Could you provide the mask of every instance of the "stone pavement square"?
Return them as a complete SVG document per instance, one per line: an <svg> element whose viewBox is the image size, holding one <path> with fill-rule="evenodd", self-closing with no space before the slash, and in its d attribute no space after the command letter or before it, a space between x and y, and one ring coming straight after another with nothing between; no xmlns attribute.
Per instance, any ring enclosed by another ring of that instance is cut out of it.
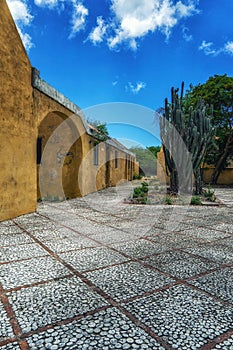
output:
<svg viewBox="0 0 233 350"><path fill-rule="evenodd" d="M46 227L42 229L38 229L34 231L30 231L31 235L36 238L40 240L41 242L46 241L56 241L64 238L70 238L72 239L75 235L75 233L71 230L67 228L63 227L58 224L56 224L55 227Z"/></svg>
<svg viewBox="0 0 233 350"><path fill-rule="evenodd" d="M134 262L128 262L130 263L123 264L109 268L107 268L88 273L86 274L87 278L100 288L111 297L115 300L119 301L127 298L134 297L139 295L160 288L175 281L170 278L165 276L158 272L149 270L145 267L138 263Z"/></svg>
<svg viewBox="0 0 233 350"><path fill-rule="evenodd" d="M225 205L217 207L198 206L134 205L125 204L123 198L114 202L115 189L108 189L85 197L59 203L40 203L37 212L0 223L0 350L87 350L130 349L170 350L174 349L189 350L209 350L214 349L233 350L233 189L216 189L216 193Z"/></svg>
<svg viewBox="0 0 233 350"><path fill-rule="evenodd" d="M67 275L71 273L66 267L52 257L47 256L45 257L39 257L28 260L14 262L7 264L0 265L0 278L2 285L4 289L11 289L22 286L26 285L30 285L35 283L52 279Z"/></svg>
<svg viewBox="0 0 233 350"><path fill-rule="evenodd" d="M207 339L213 339L226 331L233 326L233 312L232 307L227 307L198 291L192 289L186 286L177 285L167 290L162 291L153 296L149 296L129 303L125 305L126 309L146 324L165 341L174 348L181 349L193 348L198 349L207 343Z"/></svg>
<svg viewBox="0 0 233 350"><path fill-rule="evenodd" d="M27 243L34 243L33 239L32 239L25 233L21 233L21 231L17 233L4 232L0 232L0 245L1 249L3 247L17 245Z"/></svg>
<svg viewBox="0 0 233 350"><path fill-rule="evenodd" d="M117 310L113 308L102 311L90 316L85 317L78 321L76 321L60 326L55 326L53 333L51 330L30 336L28 342L31 350L42 349L62 349L66 350L75 349L85 350L102 349L139 349L164 350L164 348L154 339L128 319L128 318Z"/></svg>
<svg viewBox="0 0 233 350"><path fill-rule="evenodd" d="M180 251L168 251L170 252L160 254L146 259L146 262L152 266L177 278L184 279L188 278L218 267L220 265L205 260L197 257L194 257L184 252Z"/></svg>
<svg viewBox="0 0 233 350"><path fill-rule="evenodd" d="M60 253L59 256L65 261L70 264L76 269L81 272L83 271L95 269L118 263L121 263L128 260L128 259L119 253L114 251L107 247L98 247L94 248L89 248L73 252Z"/></svg>
<svg viewBox="0 0 233 350"><path fill-rule="evenodd" d="M191 229L181 231L183 235L186 235L191 236L195 238L199 238L203 239L210 240L227 237L229 237L229 233L227 232L223 232L212 229L200 227L196 227Z"/></svg>
<svg viewBox="0 0 233 350"><path fill-rule="evenodd" d="M95 247L101 244L99 243L79 235L73 235L72 237L60 239L59 241L52 240L54 241L45 241L44 244L52 251L56 253L69 251L73 250L77 250L85 248Z"/></svg>
<svg viewBox="0 0 233 350"><path fill-rule="evenodd" d="M220 269L207 275L200 277L189 282L190 283L195 286L209 293L214 296L219 298L225 301L229 301L231 303L233 300L233 268L226 268L224 269Z"/></svg>
<svg viewBox="0 0 233 350"><path fill-rule="evenodd" d="M133 240L128 242L122 243L112 244L111 247L129 256L134 259L136 259L159 253L167 250L167 246L165 245L160 244L148 241L144 239L140 239L136 240Z"/></svg>
<svg viewBox="0 0 233 350"><path fill-rule="evenodd" d="M75 275L74 277L61 279L57 281L51 281L45 284L21 289L7 294L9 301L13 306L13 310L20 325L23 333L26 333L56 322L74 317L103 306L108 303L78 278Z"/></svg>
<svg viewBox="0 0 233 350"><path fill-rule="evenodd" d="M29 258L42 256L47 255L47 252L41 248L38 244L34 243L29 243L31 244L14 245L16 246L1 247L0 252L0 263L12 261L17 260L25 259Z"/></svg>
<svg viewBox="0 0 233 350"><path fill-rule="evenodd" d="M190 253L200 256L204 257L212 261L213 261L224 264L233 263L233 250L231 246L222 245L220 242L216 242L212 243L208 243L204 245L200 245L193 248L186 248L185 250Z"/></svg>
<svg viewBox="0 0 233 350"><path fill-rule="evenodd" d="M165 234L164 235L164 230L163 233L161 233L157 235L151 236L147 236L147 239L151 240L154 243L160 245L158 246L163 246L170 249L176 248L177 249L181 248L192 247L198 245L202 243L208 242L206 239L198 238L187 235L184 233L183 235L183 231L181 232L175 232L171 233L169 232Z"/></svg>

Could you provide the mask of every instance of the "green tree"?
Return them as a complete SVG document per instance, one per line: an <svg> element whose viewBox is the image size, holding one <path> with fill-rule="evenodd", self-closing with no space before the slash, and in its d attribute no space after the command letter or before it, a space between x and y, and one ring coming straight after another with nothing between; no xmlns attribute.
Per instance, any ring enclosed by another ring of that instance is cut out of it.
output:
<svg viewBox="0 0 233 350"><path fill-rule="evenodd" d="M94 129L93 135L97 137L100 141L105 141L107 140L109 136L109 132L108 131L106 122L102 122L98 120L87 120L88 124L93 127L96 131Z"/></svg>
<svg viewBox="0 0 233 350"><path fill-rule="evenodd" d="M147 148L157 159L157 153L161 150L161 146L148 146Z"/></svg>
<svg viewBox="0 0 233 350"><path fill-rule="evenodd" d="M212 178L212 184L216 184L216 183L221 172L227 165L233 154L233 77L229 77L226 75L215 75L209 78L206 83L195 86L190 86L190 90L186 93L185 100L185 107L186 112L190 106L195 106L199 98L202 98L209 106L213 105L213 110L212 125L216 127L216 140L217 148L210 148L207 154L205 161L209 164L215 164L215 169Z"/></svg>

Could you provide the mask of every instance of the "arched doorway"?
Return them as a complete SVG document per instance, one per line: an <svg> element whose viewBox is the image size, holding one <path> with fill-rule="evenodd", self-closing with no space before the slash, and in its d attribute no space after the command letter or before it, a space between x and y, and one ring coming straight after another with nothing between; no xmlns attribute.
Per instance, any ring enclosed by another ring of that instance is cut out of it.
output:
<svg viewBox="0 0 233 350"><path fill-rule="evenodd" d="M79 172L79 168L83 157L82 140L78 127L79 121L77 116L68 117L60 112L49 112L41 122L38 128L37 149L37 193L38 199L54 201L78 197L81 193L79 186L80 181L78 181Z"/></svg>

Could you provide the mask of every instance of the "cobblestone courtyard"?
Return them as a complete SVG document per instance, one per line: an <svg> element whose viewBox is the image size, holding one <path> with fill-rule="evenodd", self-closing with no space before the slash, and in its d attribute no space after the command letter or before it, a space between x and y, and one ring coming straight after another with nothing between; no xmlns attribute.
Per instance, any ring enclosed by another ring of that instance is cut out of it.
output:
<svg viewBox="0 0 233 350"><path fill-rule="evenodd" d="M217 207L183 206L140 206L123 204L124 190L109 189L83 198L60 203L40 203L37 213L24 216L0 223L0 346L1 350L22 349L59 349L194 349L233 349L233 198L233 189L217 189L216 194L225 205Z"/></svg>

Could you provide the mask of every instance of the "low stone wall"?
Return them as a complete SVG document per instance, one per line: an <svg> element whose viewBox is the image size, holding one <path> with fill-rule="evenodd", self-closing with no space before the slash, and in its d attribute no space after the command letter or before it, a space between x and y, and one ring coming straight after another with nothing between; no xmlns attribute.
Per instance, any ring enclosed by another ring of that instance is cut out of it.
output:
<svg viewBox="0 0 233 350"><path fill-rule="evenodd" d="M157 166L157 177L160 182L164 184L166 183L169 184L169 176L166 175L165 162L163 150L161 149L162 150L158 153ZM233 167L231 166L223 170L219 176L217 184L222 185L233 185ZM213 173L214 169L214 166L208 165L210 166L206 165L203 168L203 179L206 184L210 183L211 181L211 177Z"/></svg>
<svg viewBox="0 0 233 350"><path fill-rule="evenodd" d="M233 185L233 168L228 167L228 168L225 169L220 173L217 184L222 185ZM211 182L211 178L214 170L214 166L210 166L208 167L203 168L203 179L205 183L209 183Z"/></svg>

